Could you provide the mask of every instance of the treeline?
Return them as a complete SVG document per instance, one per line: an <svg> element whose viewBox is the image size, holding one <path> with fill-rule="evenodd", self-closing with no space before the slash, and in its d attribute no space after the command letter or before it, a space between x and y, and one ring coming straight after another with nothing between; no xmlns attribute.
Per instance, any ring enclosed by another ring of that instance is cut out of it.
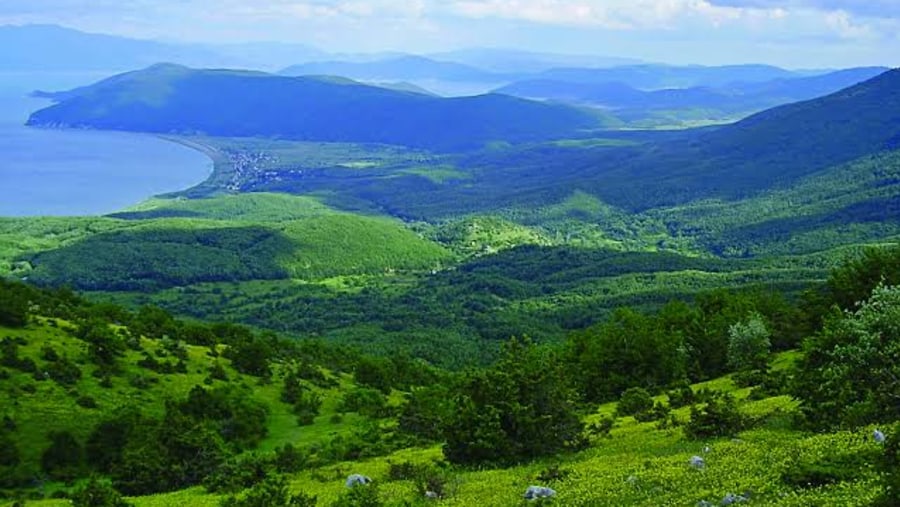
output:
<svg viewBox="0 0 900 507"><path fill-rule="evenodd" d="M350 281L345 291L314 284L273 284L268 288L240 285L194 286L148 298L174 312L201 319L237 321L301 336L320 336L337 342L353 344L377 354L408 353L443 367L459 369L474 363L485 365L498 358L499 344L512 336L529 336L539 343L562 341L570 330L582 329L603 320L615 306L633 306L641 310L662 306L671 299L687 299L722 284L749 286L765 283L770 287L784 271L755 273L766 266L757 261L692 258L671 253L647 253L561 247L522 246L472 260L455 268L403 279Z"/></svg>

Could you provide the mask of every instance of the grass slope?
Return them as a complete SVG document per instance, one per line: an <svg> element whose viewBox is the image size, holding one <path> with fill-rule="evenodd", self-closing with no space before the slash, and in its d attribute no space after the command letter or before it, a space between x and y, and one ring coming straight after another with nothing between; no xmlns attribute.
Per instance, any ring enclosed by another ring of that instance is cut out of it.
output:
<svg viewBox="0 0 900 507"><path fill-rule="evenodd" d="M579 506L650 505L693 505L704 500L717 504L728 493L752 492L752 505L795 506L817 505L827 507L867 505L882 492L877 474L865 467L853 473L854 479L816 488L795 487L783 482L782 475L800 462L818 462L826 456L849 454L865 457L879 453L879 446L869 438L872 428L814 435L791 429L789 422L797 403L785 396L752 399L749 388L738 388L729 376L693 386L693 390L711 389L736 395L740 411L755 423L736 437L690 441L679 427L661 429L654 423L641 423L628 416L618 418L608 437L593 437L587 450L499 470L448 468L444 470L448 495L440 505L501 507L520 504L525 487L534 484L548 485L559 491L553 505ZM260 449L264 452L286 442L296 445L314 444L351 431L365 420L350 414L337 423L332 421L338 399L355 386L345 378L331 390L317 390L325 400L322 412L311 427L296 427L287 407L278 401L278 382L262 383L234 372L224 359L210 358L206 348L188 346L188 373L163 375L140 391L117 379L110 388L102 388L90 374L68 389L20 374L3 381L2 405L19 423L19 444L30 462L45 445L44 432L55 429L67 429L81 436L103 415L124 404L137 403L148 412L161 410L163 400L185 394L190 387L203 382L208 367L217 361L225 367L232 384L242 384L270 408L269 434ZM346 492L343 481L350 472L372 476L379 488L379 499L388 506L425 504L412 481L390 479L390 465L407 462L427 464L443 460L439 446L402 449L381 457L316 466L289 476L290 491L316 495L320 505L331 505ZM28 342L21 354L41 362L39 349L48 345L80 362L81 346L62 330L67 323L40 319L24 330L0 329L0 336L21 336ZM207 493L201 486L184 491L128 499L139 507L179 505L218 506L222 496ZM583 417L589 423L615 414L616 403L609 403L588 411ZM126 378L148 375L134 364L139 355L130 351L123 360ZM772 361L776 371L782 371L795 361L798 354L788 351ZM98 401L98 409L83 409L72 400L78 395L90 395ZM46 507L69 505L68 501L47 499L27 503ZM707 465L699 470L688 465L693 455L702 455ZM674 410L676 420L684 424L689 418L688 408ZM556 479L537 478L552 467L562 472ZM159 350L156 340L142 340L142 345L149 351ZM37 386L33 393L21 389L26 383ZM62 486L49 484L47 494Z"/></svg>

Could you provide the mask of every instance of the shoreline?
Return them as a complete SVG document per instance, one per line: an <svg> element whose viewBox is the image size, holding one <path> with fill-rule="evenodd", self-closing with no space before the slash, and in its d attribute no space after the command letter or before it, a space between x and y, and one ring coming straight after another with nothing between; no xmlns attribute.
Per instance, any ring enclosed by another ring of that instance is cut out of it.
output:
<svg viewBox="0 0 900 507"><path fill-rule="evenodd" d="M224 186L221 181L230 177L232 164L219 148L200 139L170 134L150 134L155 137L165 141L180 145L203 154L212 164L212 168L205 179L189 187L151 196L151 198L162 198L181 197L196 198L215 195L224 192Z"/></svg>

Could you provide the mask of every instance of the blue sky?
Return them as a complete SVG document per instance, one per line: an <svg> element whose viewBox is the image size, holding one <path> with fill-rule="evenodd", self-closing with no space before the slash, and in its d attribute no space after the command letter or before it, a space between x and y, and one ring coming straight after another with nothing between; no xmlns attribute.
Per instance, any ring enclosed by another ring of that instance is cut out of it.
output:
<svg viewBox="0 0 900 507"><path fill-rule="evenodd" d="M469 47L499 47L551 52L633 57L654 61L709 64L760 62L792 67L810 68L878 64L900 67L900 0L0 0L0 24L53 23L95 32L174 41L219 42L275 41L308 43L329 51L360 52L395 50L421 53Z"/></svg>

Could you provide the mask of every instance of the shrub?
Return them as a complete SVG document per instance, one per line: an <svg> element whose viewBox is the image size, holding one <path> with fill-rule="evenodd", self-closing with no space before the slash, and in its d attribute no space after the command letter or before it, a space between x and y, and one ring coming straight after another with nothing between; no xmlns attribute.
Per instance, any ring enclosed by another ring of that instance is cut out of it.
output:
<svg viewBox="0 0 900 507"><path fill-rule="evenodd" d="M319 413L322 402L321 397L315 393L307 391L299 396L294 403L293 410L297 418L298 425L304 426L313 424L315 418Z"/></svg>
<svg viewBox="0 0 900 507"><path fill-rule="evenodd" d="M405 402L400 411L398 422L399 429L407 435L411 435L423 441L438 441L442 438L441 429L442 421L449 417L448 411L450 407L450 397L448 389L442 385L433 385L433 386L414 388L405 397Z"/></svg>
<svg viewBox="0 0 900 507"><path fill-rule="evenodd" d="M615 424L615 418L608 416L603 416L598 421L587 426L586 430L589 435L604 437L608 436Z"/></svg>
<svg viewBox="0 0 900 507"><path fill-rule="evenodd" d="M257 454L250 454L228 459L212 473L203 479L203 486L210 492L218 492L235 493L259 484L268 478L271 465L267 460Z"/></svg>
<svg viewBox="0 0 900 507"><path fill-rule="evenodd" d="M669 401L669 405L674 409L680 408L691 404L695 402L695 394L688 381L681 382L668 391L666 393Z"/></svg>
<svg viewBox="0 0 900 507"><path fill-rule="evenodd" d="M60 359L60 355L52 347L48 345L44 345L41 350L41 356L43 360L50 362L54 362Z"/></svg>
<svg viewBox="0 0 900 507"><path fill-rule="evenodd" d="M273 461L273 465L278 472L283 473L292 473L297 472L303 469L310 460L309 452L304 449L298 449L289 443L276 449Z"/></svg>
<svg viewBox="0 0 900 507"><path fill-rule="evenodd" d="M688 437L694 439L700 439L729 436L733 436L744 427L744 418L740 413L732 396L725 394L712 397L702 406L692 406L690 420L685 427L685 432Z"/></svg>
<svg viewBox="0 0 900 507"><path fill-rule="evenodd" d="M635 416L642 413L650 411L653 407L654 402L649 392L642 388L636 387L625 390L622 394L616 408L617 415L622 416Z"/></svg>
<svg viewBox="0 0 900 507"><path fill-rule="evenodd" d="M364 486L359 486L348 489L339 499L331 504L331 507L381 507L383 504L379 498L377 485L369 484Z"/></svg>
<svg viewBox="0 0 900 507"><path fill-rule="evenodd" d="M73 507L131 507L132 505L124 500L121 495L112 485L109 481L102 480L96 477L91 477L87 483L78 489L71 495L71 499Z"/></svg>
<svg viewBox="0 0 900 507"><path fill-rule="evenodd" d="M20 291L16 290L16 285L0 280L0 326L17 328L26 326L28 319L28 301Z"/></svg>
<svg viewBox="0 0 900 507"><path fill-rule="evenodd" d="M874 457L863 452L854 454L828 455L812 461L795 461L782 473L781 478L784 483L795 488L815 488L843 482L853 482L863 475Z"/></svg>
<svg viewBox="0 0 900 507"><path fill-rule="evenodd" d="M0 488L11 487L16 487L23 481L24 477L20 477L16 470L21 461L21 453L18 446L17 440L14 435L16 424L9 416L4 416L0 428Z"/></svg>
<svg viewBox="0 0 900 507"><path fill-rule="evenodd" d="M281 476L273 476L258 484L252 488L238 495L233 495L225 499L220 503L220 507L315 507L317 503L317 498L303 493L292 495L288 492L287 480Z"/></svg>
<svg viewBox="0 0 900 507"><path fill-rule="evenodd" d="M664 403L656 401L650 409L633 415L638 422L646 422L666 420L669 416L671 412L670 407Z"/></svg>
<svg viewBox="0 0 900 507"><path fill-rule="evenodd" d="M47 365L47 372L53 381L61 385L68 386L75 385L81 378L81 369L73 362L66 357L61 357L58 360Z"/></svg>
<svg viewBox="0 0 900 507"><path fill-rule="evenodd" d="M370 388L357 388L345 394L339 408L340 412L356 412L364 416L374 418L381 418L389 415L386 397L380 391Z"/></svg>
<svg viewBox="0 0 900 507"><path fill-rule="evenodd" d="M84 408L90 409L94 409L98 408L98 404L94 398L88 395L80 395L76 400L76 404Z"/></svg>

